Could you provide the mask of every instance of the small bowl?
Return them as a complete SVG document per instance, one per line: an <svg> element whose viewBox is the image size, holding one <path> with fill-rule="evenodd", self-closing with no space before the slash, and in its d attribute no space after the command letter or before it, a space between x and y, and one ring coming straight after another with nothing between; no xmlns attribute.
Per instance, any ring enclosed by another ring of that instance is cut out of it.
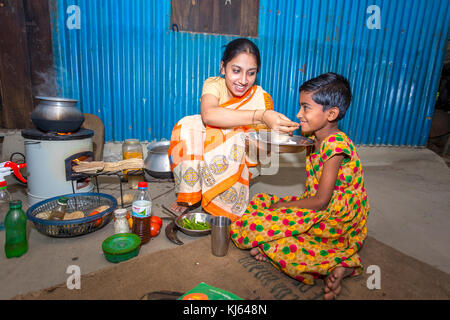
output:
<svg viewBox="0 0 450 320"><path fill-rule="evenodd" d="M195 216L195 221L202 222L208 222L210 225L211 223L212 216L208 214L204 213L189 213L181 215L177 219L176 217L175 223L178 228L184 233L190 236L194 236L194 237L207 235L211 232L211 228L202 230L197 230L187 229L182 226L182 220L186 219L191 219Z"/></svg>

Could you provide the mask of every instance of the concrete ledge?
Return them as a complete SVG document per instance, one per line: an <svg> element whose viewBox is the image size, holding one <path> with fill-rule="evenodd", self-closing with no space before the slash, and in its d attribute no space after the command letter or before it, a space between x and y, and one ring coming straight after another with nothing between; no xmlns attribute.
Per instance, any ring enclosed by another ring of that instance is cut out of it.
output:
<svg viewBox="0 0 450 320"><path fill-rule="evenodd" d="M372 166L382 166L391 165L400 161L425 160L436 161L447 167L445 161L436 153L424 147L415 147L375 146L357 146L357 150L362 162L363 167ZM1 161L9 160L12 153L16 152L25 153L24 143L24 139L21 135L21 129L16 129L10 130L4 129L0 129L0 138L3 137L3 141L1 151ZM279 167L304 167L306 154L304 150L303 152L287 154L280 154L279 163ZM107 142L104 146L103 160L110 162L118 161L122 160L122 142ZM151 142L142 142L144 160L147 155L147 147Z"/></svg>
<svg viewBox="0 0 450 320"><path fill-rule="evenodd" d="M362 163L363 167L374 166L386 166L394 164L401 161L422 160L436 161L447 167L445 161L436 153L424 147L414 147L370 146L357 146L357 151ZM280 154L280 167L304 167L306 154L304 151L299 153L287 154Z"/></svg>

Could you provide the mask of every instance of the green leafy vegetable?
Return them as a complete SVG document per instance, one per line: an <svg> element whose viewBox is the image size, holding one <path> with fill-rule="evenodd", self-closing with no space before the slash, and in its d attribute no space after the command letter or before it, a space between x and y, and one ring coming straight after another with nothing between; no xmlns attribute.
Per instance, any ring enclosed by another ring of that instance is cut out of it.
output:
<svg viewBox="0 0 450 320"><path fill-rule="evenodd" d="M184 228L192 230L203 230L210 229L210 226L208 222L204 221L196 221L194 216L190 219L186 218L182 220L182 224Z"/></svg>

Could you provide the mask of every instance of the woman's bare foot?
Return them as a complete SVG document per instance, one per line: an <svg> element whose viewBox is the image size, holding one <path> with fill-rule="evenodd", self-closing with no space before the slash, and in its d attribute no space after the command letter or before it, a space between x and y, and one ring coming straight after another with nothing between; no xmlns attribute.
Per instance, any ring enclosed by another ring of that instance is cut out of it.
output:
<svg viewBox="0 0 450 320"><path fill-rule="evenodd" d="M267 261L266 256L262 253L260 252L258 247L257 247L250 249L250 255L254 257L256 260L261 261Z"/></svg>
<svg viewBox="0 0 450 320"><path fill-rule="evenodd" d="M325 292L324 297L325 300L331 300L336 298L340 293L342 289L341 282L343 279L349 276L353 273L354 269L352 268L347 268L340 266L332 270L330 274L324 280L325 284L324 291Z"/></svg>
<svg viewBox="0 0 450 320"><path fill-rule="evenodd" d="M176 201L170 205L170 209L176 213L180 214L184 214L189 208L190 207L186 204L179 203Z"/></svg>

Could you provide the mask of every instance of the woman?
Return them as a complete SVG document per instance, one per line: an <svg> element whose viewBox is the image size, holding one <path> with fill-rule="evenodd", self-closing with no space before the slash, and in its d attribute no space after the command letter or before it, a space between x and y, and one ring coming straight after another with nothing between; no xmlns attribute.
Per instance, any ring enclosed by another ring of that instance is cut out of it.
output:
<svg viewBox="0 0 450 320"><path fill-rule="evenodd" d="M250 175L248 168L257 165L257 160L245 153L245 132L258 128L265 127L285 133L290 133L299 128L299 124L291 121L283 115L273 110L272 97L259 86L255 85L257 74L260 69L260 54L255 44L248 39L240 38L232 41L227 45L221 60L220 69L221 77L211 77L204 82L201 100L201 114L186 117L177 122L172 132L169 154L176 184L177 200L170 209L180 212L186 211L188 207L200 202L204 210L210 214L227 216L234 221L242 215L248 203L249 195L248 191Z"/></svg>

